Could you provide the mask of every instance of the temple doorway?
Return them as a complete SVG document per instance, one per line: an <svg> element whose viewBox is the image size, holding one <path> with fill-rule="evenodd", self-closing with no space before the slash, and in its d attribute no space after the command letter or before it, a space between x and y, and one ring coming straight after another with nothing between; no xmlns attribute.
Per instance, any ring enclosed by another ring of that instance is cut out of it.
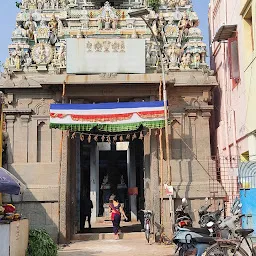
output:
<svg viewBox="0 0 256 256"><path fill-rule="evenodd" d="M111 225L109 213L109 198L112 193L116 195L123 207L131 223L137 223L138 219L138 211L144 208L144 173L143 169L144 165L144 149L143 140L137 139L131 141L111 143L105 142L94 142L80 141L80 172L78 169L77 185L77 202L80 213L77 218L79 223L77 232L98 232L102 233L104 226L108 227L107 222ZM84 198L89 198L93 204L91 219L92 230L89 231L87 222L84 226ZM107 227L103 232L110 231Z"/></svg>

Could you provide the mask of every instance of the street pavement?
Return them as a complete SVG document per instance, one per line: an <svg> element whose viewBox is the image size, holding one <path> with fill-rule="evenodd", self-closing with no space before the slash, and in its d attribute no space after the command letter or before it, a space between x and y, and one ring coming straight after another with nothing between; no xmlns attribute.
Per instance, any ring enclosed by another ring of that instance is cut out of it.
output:
<svg viewBox="0 0 256 256"><path fill-rule="evenodd" d="M67 246L60 249L58 255L61 256L105 256L111 256L115 255L130 256L173 256L176 248L172 245L161 245L154 243L148 244L145 239L139 239L129 240L121 239L119 240L104 240L84 241L80 241L74 242Z"/></svg>

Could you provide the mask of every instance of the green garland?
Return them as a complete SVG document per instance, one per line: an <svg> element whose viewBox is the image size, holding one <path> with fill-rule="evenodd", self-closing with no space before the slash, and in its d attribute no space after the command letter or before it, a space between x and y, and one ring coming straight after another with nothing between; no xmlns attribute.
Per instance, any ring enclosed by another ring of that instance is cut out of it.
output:
<svg viewBox="0 0 256 256"><path fill-rule="evenodd" d="M145 121L141 122L126 124L96 124L98 123L92 124L56 124L52 123L50 124L50 128L55 128L63 130L80 131L91 131L93 128L97 128L98 131L107 132L119 132L134 131L138 129L142 126L143 126L149 129L158 129L162 128L166 125L165 124L164 120L160 120L156 121L148 121L150 122Z"/></svg>
<svg viewBox="0 0 256 256"><path fill-rule="evenodd" d="M57 256L57 246L46 231L41 229L36 229L34 230L30 230L29 235L29 243L28 248L26 254L26 256Z"/></svg>

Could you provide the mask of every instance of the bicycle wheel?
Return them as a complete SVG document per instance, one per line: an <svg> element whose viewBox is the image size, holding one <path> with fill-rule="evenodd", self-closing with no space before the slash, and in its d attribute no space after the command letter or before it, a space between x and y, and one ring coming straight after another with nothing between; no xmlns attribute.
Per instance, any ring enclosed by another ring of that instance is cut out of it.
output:
<svg viewBox="0 0 256 256"><path fill-rule="evenodd" d="M148 222L146 225L145 234L147 242L149 243L150 239L150 226Z"/></svg>
<svg viewBox="0 0 256 256"><path fill-rule="evenodd" d="M225 241L221 242L219 242L215 244L208 248L204 254L204 256L249 256L242 248L238 248L236 251L237 244L233 242Z"/></svg>

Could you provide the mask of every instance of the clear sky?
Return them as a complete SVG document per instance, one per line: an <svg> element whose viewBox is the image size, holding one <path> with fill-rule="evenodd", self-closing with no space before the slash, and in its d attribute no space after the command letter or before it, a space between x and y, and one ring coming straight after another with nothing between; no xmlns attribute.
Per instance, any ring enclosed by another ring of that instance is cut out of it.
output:
<svg viewBox="0 0 256 256"><path fill-rule="evenodd" d="M19 9L16 7L15 2L18 0L1 0L0 17L0 34L1 32L0 39L0 62L4 62L8 54L8 44L10 44L11 40L11 34L15 27L15 22L17 13ZM200 28L202 29L204 37L204 41L208 44L208 18L207 20L208 6L209 0L191 0L193 1L194 9L198 14L200 21Z"/></svg>

